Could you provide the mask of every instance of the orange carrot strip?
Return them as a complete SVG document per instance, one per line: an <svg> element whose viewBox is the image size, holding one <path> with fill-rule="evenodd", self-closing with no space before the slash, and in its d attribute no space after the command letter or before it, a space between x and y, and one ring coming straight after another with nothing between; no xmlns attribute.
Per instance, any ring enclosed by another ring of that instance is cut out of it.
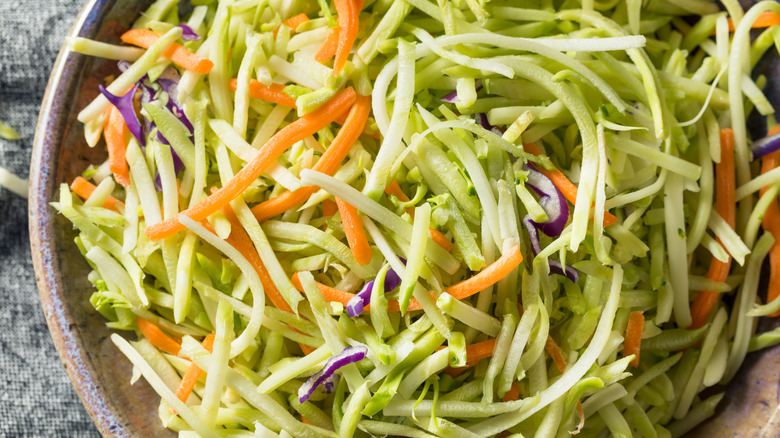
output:
<svg viewBox="0 0 780 438"><path fill-rule="evenodd" d="M375 129L377 128L372 127L367 123L363 130L363 134L378 140L381 140L380 132ZM342 125L346 122L346 114L342 114L333 121L336 123Z"/></svg>
<svg viewBox="0 0 780 438"><path fill-rule="evenodd" d="M351 249L356 262L360 265L364 266L371 262L372 255L371 250L360 218L357 209L340 198L336 198L336 201L346 238Z"/></svg>
<svg viewBox="0 0 780 438"><path fill-rule="evenodd" d="M356 95L352 87L341 91L323 106L288 125L274 135L240 171L218 191L182 213L199 222L220 209L237 197L254 181L286 150L294 144L315 133L329 124L339 114L347 110L355 100ZM156 241L174 234L186 228L179 222L178 215L164 221L148 227L144 231L150 239Z"/></svg>
<svg viewBox="0 0 780 438"><path fill-rule="evenodd" d="M175 64L187 70L193 71L194 73L203 74L209 73L213 67L213 62L208 59L194 53L177 43L172 43L170 47L163 52L163 56L167 57ZM124 33L121 37L122 41L126 43L142 47L147 49L157 41L162 36L153 31L145 29L133 29Z"/></svg>
<svg viewBox="0 0 780 438"><path fill-rule="evenodd" d="M451 251L454 245L453 243L448 240L444 234L434 228L430 228L429 230L432 240L440 246L447 252Z"/></svg>
<svg viewBox="0 0 780 438"><path fill-rule="evenodd" d="M562 193L567 200L572 204L576 203L578 189L559 169L547 170L540 167L536 167L539 171L550 179L553 183ZM528 143L523 145L525 151L537 156L544 154L535 143ZM606 227L615 224L618 218L605 210L603 225Z"/></svg>
<svg viewBox="0 0 780 438"><path fill-rule="evenodd" d="M505 393L502 399L503 402L506 402L518 400L520 396L519 386L516 383L512 383L510 390Z"/></svg>
<svg viewBox="0 0 780 438"><path fill-rule="evenodd" d="M492 356L496 341L494 337L486 341L468 345L466 347L466 355L467 359L465 367L459 367L455 368L451 367L446 368L445 372L454 377L471 367L475 366L479 361L488 357Z"/></svg>
<svg viewBox="0 0 780 438"><path fill-rule="evenodd" d="M182 346L162 331L158 326L140 317L136 317L136 322L139 329L145 338L153 345L164 352L177 356Z"/></svg>
<svg viewBox="0 0 780 438"><path fill-rule="evenodd" d="M396 197L399 201L404 202L409 202L410 198L404 193L396 181L394 180L386 186L384 190L387 195L392 195ZM408 207L404 210L411 216L414 217L414 207Z"/></svg>
<svg viewBox="0 0 780 438"><path fill-rule="evenodd" d="M282 22L293 30L294 30L300 25L305 22L309 21L308 16L304 13L300 13Z"/></svg>
<svg viewBox="0 0 780 438"><path fill-rule="evenodd" d="M265 292L272 304L281 310L292 313L292 309L283 297L274 283L269 274L246 231L237 218L230 205L222 208L224 214L231 224L231 232L226 241L237 249L250 263L257 273L263 286ZM298 343L305 355L311 353L314 349L303 344ZM208 222L204 220L203 223L212 231ZM300 331L291 326L294 331L301 333Z"/></svg>
<svg viewBox="0 0 780 438"><path fill-rule="evenodd" d="M253 98L294 108L297 105L295 99L283 91L286 86L278 83L272 83L269 87L255 79L251 79L249 85L249 95ZM229 80L229 87L231 91L236 91L237 87L237 79L234 78Z"/></svg>
<svg viewBox="0 0 780 438"><path fill-rule="evenodd" d="M371 102L369 96L357 96L354 104L348 115L345 123L336 136L331 144L312 169L331 176L337 169L357 140L361 133L370 113ZM303 204L307 199L320 188L316 186L305 186L291 192L287 191L278 196L265 201L253 207L252 212L260 222ZM327 104L314 112L317 112L332 102L337 98L335 97ZM272 138L266 145L272 142Z"/></svg>
<svg viewBox="0 0 780 438"><path fill-rule="evenodd" d="M78 175L71 184L70 189L78 196L85 200L89 198L96 188L97 187L82 177ZM112 196L109 196L102 206L105 208L113 210L121 214L121 209L124 209L125 204Z"/></svg>
<svg viewBox="0 0 780 438"><path fill-rule="evenodd" d="M318 282L316 283L326 302L338 302L346 306L355 295L351 293L333 288ZM400 305L398 300L388 300L388 311L396 312L400 311ZM291 278L292 283L300 292L305 292L298 277L298 273L295 273ZM408 309L410 311L421 310L422 308L418 301L412 297ZM365 311L370 309L370 305L365 307Z"/></svg>
<svg viewBox="0 0 780 438"><path fill-rule="evenodd" d="M577 435L584 428L586 419L583 407L581 401L578 401L578 402L576 406L576 411L580 420L577 427L576 427L574 431L570 432L571 435Z"/></svg>
<svg viewBox="0 0 780 438"><path fill-rule="evenodd" d="M339 42L339 38L340 30L337 26L336 28L330 28L328 35L319 50L315 56L315 60L321 63L323 63L331 59L335 55Z"/></svg>
<svg viewBox="0 0 780 438"><path fill-rule="evenodd" d="M117 182L126 187L130 186L130 179L129 170L125 156L126 151L125 138L125 132L127 129L123 118L120 111L116 107L112 106L109 112L104 133L106 142L109 159L109 167L113 174Z"/></svg>
<svg viewBox="0 0 780 438"><path fill-rule="evenodd" d="M720 134L721 146L721 162L716 164L716 211L734 229L736 221L735 177L734 150L734 136L731 129L723 129ZM701 291L696 297L691 307L692 321L690 329L696 329L702 327L706 322L712 310L719 299L720 293L712 291ZM731 266L731 255L726 263L719 261L713 257L707 276L711 280L718 282L725 282Z"/></svg>
<svg viewBox="0 0 780 438"><path fill-rule="evenodd" d="M256 249L249 236L230 205L228 205L222 208L222 212L231 224L231 231L226 241L237 249L249 262L257 272L266 294L275 307L288 312L293 311L273 282Z"/></svg>
<svg viewBox="0 0 780 438"><path fill-rule="evenodd" d="M639 367L640 351L644 320L643 311L632 311L630 314L625 336L623 356L635 355L635 357L629 364L634 367Z"/></svg>
<svg viewBox="0 0 780 438"><path fill-rule="evenodd" d="M253 78L250 82L250 89L249 93L251 97L268 102L275 103L294 108L296 107L296 100L284 92L285 85L276 83L272 83L269 87L254 79ZM379 140L380 136L378 132L366 124L363 129L363 134ZM336 124L345 125L348 113L342 113L333 120ZM237 90L237 79L234 78L229 81L229 86L232 92Z"/></svg>
<svg viewBox="0 0 780 438"><path fill-rule="evenodd" d="M304 13L300 13L283 21L282 23L291 29L291 32L294 32L299 25L309 20L308 16ZM275 39L277 35L279 30L278 26L273 33Z"/></svg>
<svg viewBox="0 0 780 438"><path fill-rule="evenodd" d="M396 181L394 180L386 186L384 190L386 194L395 196L400 202L407 202L410 200L406 194L402 190ZM432 240L440 246L446 251L450 251L454 245L439 231L434 228L430 228L429 230ZM406 211L410 216L414 216L414 207L407 207Z"/></svg>
<svg viewBox="0 0 780 438"><path fill-rule="evenodd" d="M186 402L189 396L192 392L199 378L203 372L196 364L192 363L186 371L176 392L176 397L183 402ZM215 335L212 333L205 337L201 345L210 352L212 352Z"/></svg>
<svg viewBox="0 0 780 438"><path fill-rule="evenodd" d="M767 302L771 302L780 295L780 242L780 213L776 199L771 203L764 216L762 222L762 226L766 232L772 233L776 241L770 250L769 256L770 262L770 272L768 289L767 294ZM780 164L780 151L776 151L763 157L761 173L765 173L779 166ZM775 135L780 133L780 123L769 129L767 136ZM763 196L769 186L765 186L759 192ZM780 310L769 315L770 316L780 316Z"/></svg>
<svg viewBox="0 0 780 438"><path fill-rule="evenodd" d="M565 358L561 349L557 344L552 337L548 335L545 345L545 349L551 357L560 373L562 374L565 372L567 364Z"/></svg>
<svg viewBox="0 0 780 438"><path fill-rule="evenodd" d="M770 250L769 256L770 262L770 273L767 297L767 303L774 301L780 294L780 244L775 243ZM768 316L780 316L780 311L776 311Z"/></svg>
<svg viewBox="0 0 780 438"><path fill-rule="evenodd" d="M385 188L385 193L389 195L393 195L397 197L401 202L407 202L410 200L406 194L402 190L396 180L392 180Z"/></svg>
<svg viewBox="0 0 780 438"><path fill-rule="evenodd" d="M322 205L323 216L328 217L328 216L332 216L338 211L338 207L336 203L329 199L325 199L327 200L322 201L321 205Z"/></svg>
<svg viewBox="0 0 780 438"><path fill-rule="evenodd" d="M338 15L339 33L338 43L335 54L334 67L334 74L340 74L346 62L357 36L358 28L358 18L359 10L356 4L353 0L336 0L334 1Z"/></svg>
<svg viewBox="0 0 780 438"><path fill-rule="evenodd" d="M759 15L750 28L764 28L769 27L780 24L780 15L775 12L771 11L766 11ZM733 21L730 17L728 20L729 31L734 32L735 28Z"/></svg>
<svg viewBox="0 0 780 438"><path fill-rule="evenodd" d="M492 264L474 276L455 285L447 287L445 291L455 298L460 300L470 296L496 283L507 275L522 262L523 258L519 245L513 248L504 254Z"/></svg>
<svg viewBox="0 0 780 438"><path fill-rule="evenodd" d="M356 295L354 294L336 289L320 283L318 281L317 285L326 302L338 302L346 306L351 299ZM299 291L305 292L303 288L297 273L295 273L291 278L292 283Z"/></svg>
<svg viewBox="0 0 780 438"><path fill-rule="evenodd" d="M398 300L388 300L388 311L396 312L400 312L400 304ZM407 311L413 311L420 310L423 308L420 304L415 298L411 298ZM435 299L432 293L431 296Z"/></svg>

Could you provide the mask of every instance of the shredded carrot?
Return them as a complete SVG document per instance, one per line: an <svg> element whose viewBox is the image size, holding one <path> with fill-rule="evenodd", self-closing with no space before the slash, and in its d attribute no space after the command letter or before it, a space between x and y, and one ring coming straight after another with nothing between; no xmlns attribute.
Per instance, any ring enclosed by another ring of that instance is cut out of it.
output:
<svg viewBox="0 0 780 438"><path fill-rule="evenodd" d="M466 346L466 355L467 359L465 367L456 367L458 368L448 367L444 371L453 377L455 377L467 369L476 365L481 360L492 356L495 346L496 340L493 338L488 340Z"/></svg>
<svg viewBox="0 0 780 438"><path fill-rule="evenodd" d="M626 330L624 345L623 358L633 354L635 357L630 363L631 366L636 367L640 366L639 365L641 341L642 337L644 322L644 316L642 311L632 311L630 314Z"/></svg>
<svg viewBox="0 0 780 438"><path fill-rule="evenodd" d="M359 265L364 266L370 263L372 256L371 250L360 218L357 209L340 198L336 198L336 200L346 238L352 251L355 260Z"/></svg>
<svg viewBox="0 0 780 438"><path fill-rule="evenodd" d="M337 203L329 199L327 199L321 202L323 216L326 217L333 216L338 210Z"/></svg>
<svg viewBox="0 0 780 438"><path fill-rule="evenodd" d="M238 219L230 205L228 205L222 208L222 212L231 224L231 231L226 241L237 249L249 262L257 272L266 294L275 307L288 312L292 311L291 307L283 297L273 282L249 236L243 226Z"/></svg>
<svg viewBox="0 0 780 438"><path fill-rule="evenodd" d="M451 241L448 240L444 234L434 228L430 228L429 230L432 240L440 246L447 252L451 251L454 245Z"/></svg>
<svg viewBox="0 0 780 438"><path fill-rule="evenodd" d="M199 222L228 204L239 195L269 167L283 152L296 143L315 133L329 124L339 114L347 110L355 100L356 95L352 87L341 91L323 106L291 123L275 134L239 172L218 191L182 213ZM156 241L174 234L186 228L179 222L178 215L164 221L148 227L144 231L150 239Z"/></svg>
<svg viewBox="0 0 780 438"><path fill-rule="evenodd" d="M355 295L351 293L333 288L318 282L316 283L326 302L338 302L346 306ZM400 311L400 305L398 300L388 300L388 311L396 312ZM293 284L300 292L305 292L298 277L298 273L296 273L290 278ZM421 310L422 308L418 301L414 298L412 298L407 311ZM370 305L365 307L365 310L369 310Z"/></svg>
<svg viewBox="0 0 780 438"><path fill-rule="evenodd" d="M445 288L445 291L457 299L463 299L472 295L496 283L511 272L522 260L522 255L520 251L519 246L515 246L495 262L474 276L455 285ZM355 295L342 291L317 283L326 301L337 301L345 304ZM397 300L388 300L388 311L400 311L399 304ZM411 299L408 309L409 311L418 310L422 308L417 300ZM293 283L298 290L302 290L300 283L296 283L298 277L293 275Z"/></svg>
<svg viewBox="0 0 780 438"><path fill-rule="evenodd" d="M126 149L125 139L126 125L120 111L116 107L112 106L109 112L104 133L106 142L109 159L109 167L113 174L117 182L126 187L130 186L130 177L127 162L125 157Z"/></svg>
<svg viewBox="0 0 780 438"><path fill-rule="evenodd" d="M378 140L382 140L379 131L374 127L367 123L364 128L363 134ZM336 123L342 125L346 122L346 114L342 114L333 121Z"/></svg>
<svg viewBox="0 0 780 438"><path fill-rule="evenodd" d="M183 402L186 402L189 396L192 392L199 378L203 372L195 363L192 363L186 371L176 392L176 397ZM212 352L215 335L212 333L205 337L201 344L206 350Z"/></svg>
<svg viewBox="0 0 780 438"><path fill-rule="evenodd" d="M152 345L165 352L173 355L177 355L181 349L181 345L169 336L164 333L158 326L140 317L136 317L136 322L139 329L143 335Z"/></svg>
<svg viewBox="0 0 780 438"><path fill-rule="evenodd" d="M249 262L253 267L257 273L263 286L264 291L273 305L281 310L292 313L292 309L281 294L271 278L259 255L246 231L238 219L231 207L228 205L221 210L231 224L231 233L225 241L236 248ZM299 343L301 350L307 355L315 350L307 345ZM212 228L208 222L204 220L202 223L213 232ZM291 327L294 331L302 333L294 327Z"/></svg>
<svg viewBox="0 0 780 438"><path fill-rule="evenodd" d="M401 202L407 202L410 200L406 194L402 190L396 180L392 180L385 188L385 193L389 195L393 195L397 197Z"/></svg>
<svg viewBox="0 0 780 438"><path fill-rule="evenodd" d="M335 54L339 43L339 39L340 29L337 27L330 29L326 39L315 56L315 60L322 63L326 62L332 58Z"/></svg>
<svg viewBox="0 0 780 438"><path fill-rule="evenodd" d="M386 186L384 190L387 195L392 195L396 197L399 201L404 202L409 202L410 198L403 192L396 180L393 180ZM407 207L405 210L410 216L414 217L414 207Z"/></svg>
<svg viewBox="0 0 780 438"><path fill-rule="evenodd" d="M277 83L272 83L269 87L255 79L251 79L249 83L249 95L254 98L268 102L275 103L294 108L296 105L296 100L285 92L284 93L285 85ZM234 78L229 80L229 87L232 91L236 91L237 87L237 79Z"/></svg>
<svg viewBox="0 0 780 438"><path fill-rule="evenodd" d="M338 22L339 26L338 43L335 54L334 67L334 74L340 74L346 62L357 36L358 30L358 22L359 8L354 0L336 0L334 1L338 15Z"/></svg>
<svg viewBox="0 0 780 438"><path fill-rule="evenodd" d="M409 198L402 190L396 180L393 180L386 186L384 191L388 195L392 195L402 202L409 202ZM430 228L429 230L432 240L444 249L444 250L449 252L454 246L441 232L434 228ZM407 207L406 211L410 216L414 216L414 207Z"/></svg>
<svg viewBox="0 0 780 438"><path fill-rule="evenodd" d="M273 83L268 87L255 79L251 79L249 85L250 89L249 93L251 97L268 102L279 104L293 108L296 108L296 99L284 92L286 86L282 84ZM365 123L362 134L379 140L380 136L378 132ZM340 125L345 125L348 113L345 112L338 115L333 121ZM237 90L237 79L234 78L229 80L229 86L232 92Z"/></svg>
<svg viewBox="0 0 780 438"><path fill-rule="evenodd" d="M495 262L474 276L457 284L446 288L445 291L457 299L463 299L472 295L496 283L511 272L522 260L522 254L520 251L519 246L515 246ZM338 301L345 305L355 295L317 283L326 301ZM388 300L388 311L400 311L398 300ZM408 309L410 311L423 309L417 300L411 299ZM299 283L295 274L292 281L296 288L303 290Z"/></svg>
<svg viewBox="0 0 780 438"><path fill-rule="evenodd" d="M545 346L545 349L551 357L557 368L562 375L565 372L567 364L565 358L561 349L551 336L548 335Z"/></svg>
<svg viewBox="0 0 780 438"><path fill-rule="evenodd" d="M370 97L366 96L357 96L354 104L349 112L345 123L336 136L331 144L312 169L331 176L337 169L354 145L361 133L369 115L371 106ZM304 186L292 192L288 191L261 203L252 208L253 215L261 222L302 204L320 188L316 186ZM326 106L336 99L335 96Z"/></svg>
<svg viewBox="0 0 780 438"><path fill-rule="evenodd" d="M423 308L420 304L415 298L411 298L407 311L413 311L420 310ZM388 311L399 312L400 310L400 304L398 300L388 300ZM433 297L433 294L430 295Z"/></svg>
<svg viewBox="0 0 780 438"><path fill-rule="evenodd" d="M194 53L177 43L172 43L170 47L163 52L163 56L169 58L175 64L187 70L193 71L194 73L203 74L209 73L213 67L213 62L208 59ZM124 33L121 37L122 41L126 43L142 47L148 49L162 36L153 31L145 29L133 29Z"/></svg>
<svg viewBox="0 0 780 438"><path fill-rule="evenodd" d="M771 11L766 11L759 15L750 28L765 28L777 25L780 25L780 15L775 12ZM728 20L729 31L733 32L735 29L734 23L730 17Z"/></svg>
<svg viewBox="0 0 780 438"><path fill-rule="evenodd" d="M320 283L318 281L317 285L326 302L338 302L346 306L351 299L356 295L354 294L336 289ZM295 273L291 278L292 283L299 291L305 292L299 278L298 273Z"/></svg>
<svg viewBox="0 0 780 438"><path fill-rule="evenodd" d="M85 200L89 198L97 187L82 177L78 175L71 184L70 189L78 196ZM121 211L126 205L112 196L109 196L104 203L102 207L121 213Z"/></svg>
<svg viewBox="0 0 780 438"><path fill-rule="evenodd" d="M578 425L575 430L570 432L571 435L575 435L579 434L584 427L586 419L583 407L581 401L578 401L576 407L576 411L580 420Z"/></svg>
<svg viewBox="0 0 780 438"><path fill-rule="evenodd" d="M734 136L731 129L723 129L720 134L721 146L721 161L716 164L716 211L734 229L736 221L736 216L734 147ZM690 329L696 329L702 327L706 322L719 299L720 293L712 291L701 291L696 297L691 307L692 321ZM726 263L721 262L713 257L707 275L710 280L718 282L725 282L731 266L731 255Z"/></svg>
<svg viewBox="0 0 780 438"><path fill-rule="evenodd" d="M282 22L289 27L294 31L300 25L305 22L309 21L308 16L304 13L300 13Z"/></svg>
<svg viewBox="0 0 780 438"><path fill-rule="evenodd" d="M502 399L503 402L506 402L518 400L520 396L519 386L516 383L512 383L510 390L505 393Z"/></svg>
<svg viewBox="0 0 780 438"><path fill-rule="evenodd" d="M770 204L762 220L762 226L766 232L770 232L774 236L776 241L770 250L769 256L770 262L770 270L769 283L767 291L767 302L771 302L780 295L780 213L777 200L775 199ZM779 166L780 164L780 151L776 151L763 157L761 173L765 173ZM767 137L780 133L780 124L772 126L767 133ZM765 186L759 192L763 196L769 186ZM780 311L770 314L770 316L780 316Z"/></svg>
<svg viewBox="0 0 780 438"><path fill-rule="evenodd" d="M283 21L282 24L283 24L290 28L293 33L299 25L309 20L308 16L304 13L300 13ZM275 39L277 35L279 30L278 26L273 33Z"/></svg>
<svg viewBox="0 0 780 438"><path fill-rule="evenodd" d="M537 170L549 178L557 188L561 191L564 196L571 204L575 204L578 190L576 186L558 169L548 170L538 167ZM523 145L525 151L537 156L544 154L535 143L527 143ZM603 224L605 227L617 223L617 217L606 211L605 210Z"/></svg>
<svg viewBox="0 0 780 438"><path fill-rule="evenodd" d="M523 261L519 246L515 246L495 262L477 274L470 278L452 286L445 288L445 291L455 298L460 300L468 297L496 283L507 275ZM324 296L329 295L331 299L326 297L326 301L338 301L346 304L352 298L353 294L344 295L346 292L336 290L322 284L320 288ZM398 302L395 300L389 300L388 305L388 311L398 311ZM420 303L413 299L410 303L408 310L421 310ZM301 291L300 283L292 283Z"/></svg>
<svg viewBox="0 0 780 438"><path fill-rule="evenodd" d="M457 284L446 288L445 291L455 298L460 300L470 296L496 283L507 275L522 262L523 258L519 245L508 251L492 264L472 277Z"/></svg>
<svg viewBox="0 0 780 438"><path fill-rule="evenodd" d="M767 303L774 301L780 294L780 245L776 242L770 250L769 256L770 264L770 272L767 296ZM780 316L780 311L776 311L768 316Z"/></svg>

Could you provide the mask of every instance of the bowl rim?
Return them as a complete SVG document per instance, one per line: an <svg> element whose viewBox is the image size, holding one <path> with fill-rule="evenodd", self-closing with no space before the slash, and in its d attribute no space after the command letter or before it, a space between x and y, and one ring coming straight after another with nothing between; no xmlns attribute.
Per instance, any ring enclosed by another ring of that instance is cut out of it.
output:
<svg viewBox="0 0 780 438"><path fill-rule="evenodd" d="M57 247L54 242L54 212L48 204L57 190L56 171L53 165L57 160L67 128L66 124L69 113L66 109L74 104L73 95L87 57L71 51L65 42L55 61L42 101L31 154L28 201L29 234L32 260L42 308L52 339L69 378L85 409L103 437L130 437L124 426L126 422L125 416L109 400L88 355L78 329L72 321L68 307L64 304L67 298L58 259ZM92 37L97 34L105 14L118 0L89 0L83 5L67 37Z"/></svg>

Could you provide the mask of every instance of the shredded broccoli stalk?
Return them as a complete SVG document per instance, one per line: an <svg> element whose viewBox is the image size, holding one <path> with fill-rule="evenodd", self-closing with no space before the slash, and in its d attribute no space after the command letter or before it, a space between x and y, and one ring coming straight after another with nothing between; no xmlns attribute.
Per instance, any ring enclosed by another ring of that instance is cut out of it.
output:
<svg viewBox="0 0 780 438"><path fill-rule="evenodd" d="M184 16L171 0L157 0L136 20L135 29L159 33L146 49L70 37L71 50L121 62L122 72L104 85L115 96L141 82L135 101L145 138L125 136L123 145L130 187L117 184L122 163L114 157L91 166L51 204L74 225L74 243L86 260L94 292L89 300L113 329L133 331L140 316L182 345L180 357L162 351L152 335L133 344L111 337L136 367L131 380L145 377L162 398L158 411L163 424L183 436L241 435L310 437L367 434L421 437L517 436L612 435L680 436L713 414L722 394L702 399L712 386L733 380L748 352L780 343L777 330L755 334L755 318L778 312L780 299L757 305L759 270L774 244L772 230L761 230L780 188L780 170L759 172L749 145L764 133L749 132L745 121L753 111L775 124L765 78L752 70L780 38L771 27L752 39L750 29L762 12L780 13L778 5L765 1L744 12L735 0L724 1L725 12L702 0L682 4L604 1L554 2L518 6L484 1L372 0L358 10L323 0L201 1ZM99 94L79 114L88 146L101 148L109 102ZM731 229L719 204L720 163L735 162L737 227ZM362 351L299 402L303 383L345 351ZM175 397L191 362L205 371L184 404ZM0 184L22 195L27 184L0 169ZM735 300L716 298L703 313L697 295L733 293ZM723 155L720 134L734 133L735 156ZM726 277L706 276L711 263L731 263ZM528 177L530 164L553 184L539 188ZM216 190L240 182L247 188L229 200ZM636 313L643 312L642 340L636 337ZM201 344L208 333L215 335L211 354ZM340 115L329 109L350 95ZM207 73L189 63L212 61ZM17 138L3 123L0 137ZM185 226L180 234L168 228L175 221Z"/></svg>

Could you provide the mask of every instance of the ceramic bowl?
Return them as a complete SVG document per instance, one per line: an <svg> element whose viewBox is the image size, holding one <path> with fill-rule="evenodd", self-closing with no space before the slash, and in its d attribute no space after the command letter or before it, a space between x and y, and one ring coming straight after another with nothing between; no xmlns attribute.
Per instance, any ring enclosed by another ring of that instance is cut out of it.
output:
<svg viewBox="0 0 780 438"><path fill-rule="evenodd" d="M30 174L29 219L32 254L42 306L55 345L67 372L87 411L104 437L176 436L161 425L157 412L159 398L143 379L130 386L131 365L109 340L110 331L101 315L94 310L88 300L93 288L87 280L88 266L79 253L73 241L75 234L70 224L48 205L56 198L58 185L69 182L90 164L105 159L105 150L90 149L84 140L82 125L76 121L76 115L97 93L97 85L108 75L116 74L116 63L72 53L64 46L55 64L43 102L34 143ZM739 375L727 389L727 395L718 410L718 415L689 435L718 437L757 436L764 430L770 436L780 436L780 418L772 418L780 397L778 382L780 378L780 347L749 355ZM121 34L151 1L91 0L84 6L71 32L71 36L79 36L117 43ZM777 77L775 62L764 62L761 68L771 77ZM767 94L773 102L780 103L780 94L771 85Z"/></svg>

